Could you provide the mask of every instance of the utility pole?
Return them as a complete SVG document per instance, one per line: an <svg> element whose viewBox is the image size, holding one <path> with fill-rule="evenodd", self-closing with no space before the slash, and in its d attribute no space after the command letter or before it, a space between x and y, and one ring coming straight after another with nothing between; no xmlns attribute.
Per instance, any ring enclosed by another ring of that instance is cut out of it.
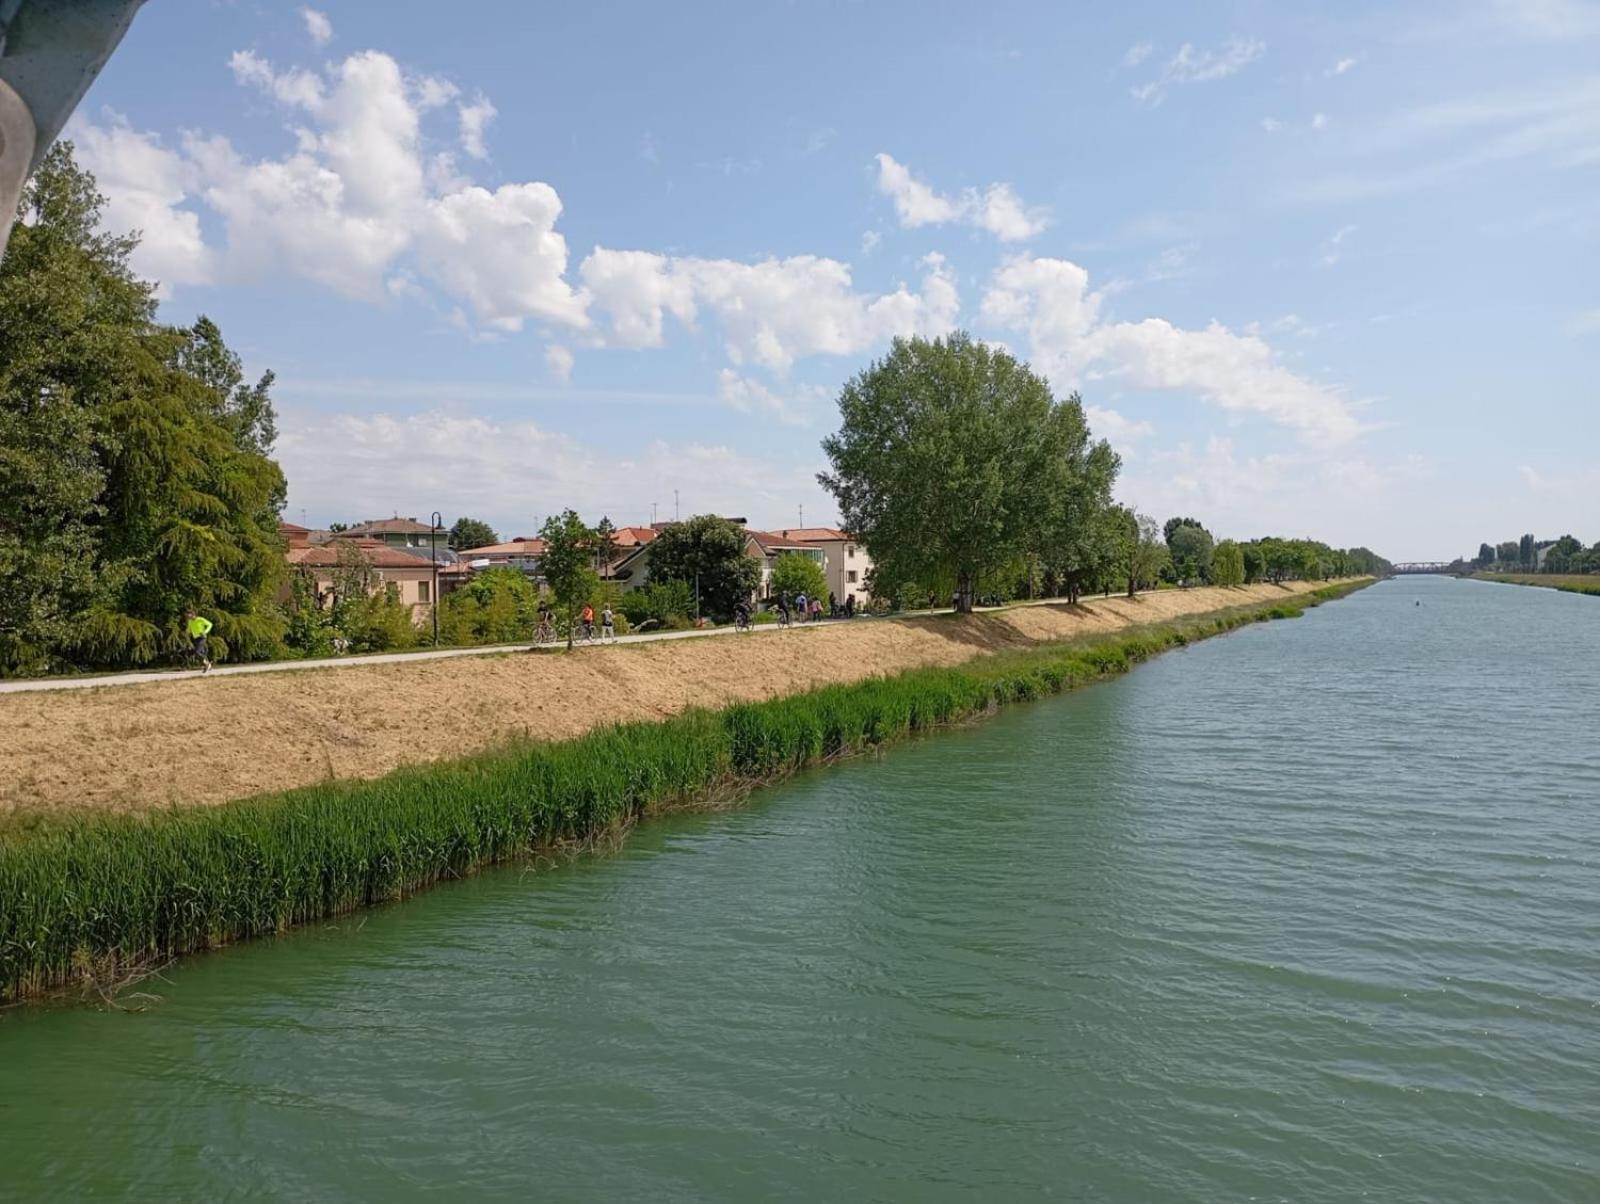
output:
<svg viewBox="0 0 1600 1204"><path fill-rule="evenodd" d="M430 558L432 570L432 586L430 608L432 617L433 641L435 648L439 643L439 597L437 540L442 521L441 512L433 511L431 518L430 543Z"/></svg>
<svg viewBox="0 0 1600 1204"><path fill-rule="evenodd" d="M674 488L674 522L681 521L681 516L679 502L679 490Z"/></svg>
<svg viewBox="0 0 1600 1204"><path fill-rule="evenodd" d="M803 504L800 504L798 508L799 526L802 530L804 527L804 509Z"/></svg>

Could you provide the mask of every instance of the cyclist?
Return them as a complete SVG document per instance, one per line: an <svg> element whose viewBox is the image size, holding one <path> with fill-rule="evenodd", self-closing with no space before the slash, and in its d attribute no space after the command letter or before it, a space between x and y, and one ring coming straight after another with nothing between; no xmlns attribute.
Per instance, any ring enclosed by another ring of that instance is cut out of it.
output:
<svg viewBox="0 0 1600 1204"><path fill-rule="evenodd" d="M779 625L787 628L791 622L791 614L788 594L785 592L780 594L778 602Z"/></svg>
<svg viewBox="0 0 1600 1204"><path fill-rule="evenodd" d="M587 642L594 642L594 611L591 604L586 603L581 612L581 618L583 639Z"/></svg>
<svg viewBox="0 0 1600 1204"><path fill-rule="evenodd" d="M751 612L748 603L741 601L736 606L734 610L734 619L736 630L742 631L750 629L752 625Z"/></svg>

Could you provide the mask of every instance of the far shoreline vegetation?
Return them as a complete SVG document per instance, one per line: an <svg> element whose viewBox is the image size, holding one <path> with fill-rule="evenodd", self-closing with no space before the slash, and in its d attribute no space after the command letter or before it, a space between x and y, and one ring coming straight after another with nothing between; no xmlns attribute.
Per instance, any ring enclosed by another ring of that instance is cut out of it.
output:
<svg viewBox="0 0 1600 1204"><path fill-rule="evenodd" d="M532 641L542 606L554 607L558 638L569 638L583 606L617 611L619 631L727 623L758 577L734 521L705 513L665 527L650 548L648 585L634 589L606 577L604 552L617 528L559 507L540 529L538 568L486 567L443 596L408 606L361 549L330 526L337 555L329 588L291 562L280 524L289 486L272 453L277 434L271 371L252 380L209 318L181 328L159 321L155 288L128 265L138 236L102 233L103 199L66 142L56 144L27 186L0 282L0 541L0 678L179 667L189 651L182 618L191 606L213 624L209 656L218 663L287 660L432 647L488 646ZM980 604L1198 584L1230 585L1385 574L1390 564L1366 548L1339 549L1309 538L1216 539L1197 518L1158 520L1112 501L1121 460L1106 441L1093 438L1078 394L1058 399L1045 379L1009 353L957 332L943 339L903 339L841 388L839 430L822 443L829 465L818 479L837 501L841 526L872 558L861 605L879 613L941 604L966 612ZM779 556L773 588L817 596L816 576L799 556ZM495 537L488 524L460 515L438 542L461 549Z"/></svg>
<svg viewBox="0 0 1600 1204"><path fill-rule="evenodd" d="M116 1007L116 995L173 959L399 899L497 863L580 852L622 834L636 821L672 809L713 809L794 772L1120 675L1160 652L1257 622L1294 617L1370 584L1370 579L1335 584L1276 600L978 658L954 668L926 668L713 711L690 711L662 721L619 725L561 742L522 741L496 752L400 769L382 778L339 781L207 807L179 807L140 815L111 812L13 815L0 828L0 1003L65 993Z"/></svg>

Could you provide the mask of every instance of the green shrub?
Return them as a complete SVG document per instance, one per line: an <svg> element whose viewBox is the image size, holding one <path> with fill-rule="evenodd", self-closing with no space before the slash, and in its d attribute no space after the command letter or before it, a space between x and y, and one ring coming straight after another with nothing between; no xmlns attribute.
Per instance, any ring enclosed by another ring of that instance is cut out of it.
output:
<svg viewBox="0 0 1600 1204"><path fill-rule="evenodd" d="M692 586L682 581L652 582L639 589L626 592L620 597L619 608L634 627L651 620L666 627L672 619L686 619L694 613L694 596Z"/></svg>

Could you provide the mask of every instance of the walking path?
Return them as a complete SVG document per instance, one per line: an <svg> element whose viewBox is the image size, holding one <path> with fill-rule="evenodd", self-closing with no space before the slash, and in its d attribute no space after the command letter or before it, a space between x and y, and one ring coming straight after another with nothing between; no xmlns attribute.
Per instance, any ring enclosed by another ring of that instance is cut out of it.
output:
<svg viewBox="0 0 1600 1204"><path fill-rule="evenodd" d="M125 686L210 677L302 670L342 668L543 650L553 651L565 648L564 641L551 644L518 643L325 658L219 665L207 675L198 670L132 671L105 675L0 681L0 694ZM699 629L637 633L616 637L615 644L628 644L737 634L732 625ZM784 631L778 623L754 625L752 633ZM794 624L798 627L827 626L855 620L823 619L816 623ZM901 611L901 616L949 613L949 611ZM592 644L579 641L576 647L602 646L597 638ZM869 616L858 616L859 621L866 621Z"/></svg>

